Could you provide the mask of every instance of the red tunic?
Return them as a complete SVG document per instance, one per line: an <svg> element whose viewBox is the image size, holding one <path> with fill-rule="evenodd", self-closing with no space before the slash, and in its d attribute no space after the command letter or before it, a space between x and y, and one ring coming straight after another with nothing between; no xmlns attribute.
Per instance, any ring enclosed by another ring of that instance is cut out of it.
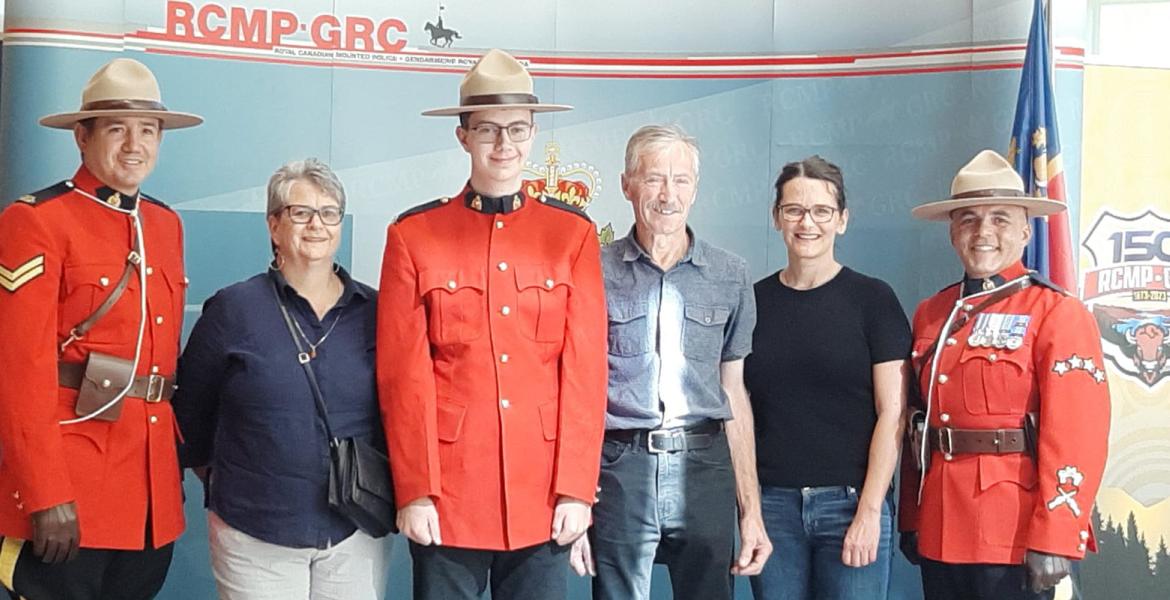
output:
<svg viewBox="0 0 1170 600"><path fill-rule="evenodd" d="M590 219L558 201L523 195L503 213L489 214L475 208L467 189L460 197L438 200L407 213L388 228L378 307L378 382L398 505L429 495L436 501L443 545L492 550L517 549L549 541L556 498L562 495L592 503L596 491L606 403L607 361L607 321L597 233Z"/></svg>
<svg viewBox="0 0 1170 600"><path fill-rule="evenodd" d="M103 302L120 277L135 234L131 212L104 202L113 193L82 167L70 181L51 188L53 192L15 202L0 213L0 364L5 369L0 379L0 535L28 539L31 535L30 514L71 500L77 503L82 548L143 549L149 507L153 545L162 546L178 538L184 527L175 427L171 406L166 402L148 404L140 398L125 398L120 418L115 422L95 420L61 426L58 421L75 418L76 390L57 385L58 344ZM146 321L137 374L173 377L179 346L186 284L183 267L180 217L161 204L140 196L136 209L143 229L146 276ZM139 331L141 291L136 271L123 295L85 337L68 345L60 359L81 364L92 350L133 360Z"/></svg>
<svg viewBox="0 0 1170 600"><path fill-rule="evenodd" d="M940 335L948 318L971 309L987 292L961 299L959 285L950 286L919 305L913 321L915 365L921 365L919 380L923 405L931 428L982 429L1020 429L1027 412L1039 413L1038 460L1023 453L987 454L956 454L949 460L935 450L921 488L921 504L916 504L918 474L912 468L903 470L900 530L918 530L920 555L947 563L1021 564L1026 549L1078 559L1095 546L1089 518L1105 465L1109 422L1109 396L1098 330L1093 317L1076 298L1038 283L991 305L938 345L937 353L925 354ZM1000 274L1007 282L1030 275L1019 262ZM1004 335L997 346L990 341L997 332ZM903 464L914 464L908 452Z"/></svg>

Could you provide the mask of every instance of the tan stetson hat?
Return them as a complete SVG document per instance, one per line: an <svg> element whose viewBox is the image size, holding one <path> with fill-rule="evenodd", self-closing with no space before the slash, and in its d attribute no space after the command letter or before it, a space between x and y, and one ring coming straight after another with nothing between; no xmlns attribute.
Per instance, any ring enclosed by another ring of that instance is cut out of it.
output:
<svg viewBox="0 0 1170 600"><path fill-rule="evenodd" d="M423 116L449 116L463 113L493 109L527 109L537 112L549 112L571 110L573 106L554 104L542 104L533 93L533 79L522 64L509 54L499 49L491 49L465 75L460 85L460 101L458 106L423 111Z"/></svg>
<svg viewBox="0 0 1170 600"><path fill-rule="evenodd" d="M154 75L144 64L132 59L118 58L101 67L91 78L83 90L80 110L74 112L46 115L39 120L40 124L51 128L70 129L79 121L89 118L100 117L135 116L154 117L160 119L163 129L177 129L195 126L203 122L203 118L193 114L170 111L162 104L159 86Z"/></svg>
<svg viewBox="0 0 1170 600"><path fill-rule="evenodd" d="M912 209L912 216L921 219L935 221L947 221L954 210L961 208L985 205L1008 205L1024 207L1030 217L1050 215L1067 209L1064 202L1028 196L1020 176L1006 159L992 150L983 150L961 169L953 180L950 198L921 205Z"/></svg>

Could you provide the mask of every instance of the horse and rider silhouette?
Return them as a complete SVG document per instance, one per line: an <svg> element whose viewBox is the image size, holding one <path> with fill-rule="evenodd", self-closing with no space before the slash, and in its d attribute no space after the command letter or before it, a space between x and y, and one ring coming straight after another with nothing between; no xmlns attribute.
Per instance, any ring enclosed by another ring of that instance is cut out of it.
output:
<svg viewBox="0 0 1170 600"><path fill-rule="evenodd" d="M440 17L437 24L431 23L430 21L426 22L424 29L430 34L430 42L433 46L445 48L451 46L454 39L462 39L457 30L445 28Z"/></svg>

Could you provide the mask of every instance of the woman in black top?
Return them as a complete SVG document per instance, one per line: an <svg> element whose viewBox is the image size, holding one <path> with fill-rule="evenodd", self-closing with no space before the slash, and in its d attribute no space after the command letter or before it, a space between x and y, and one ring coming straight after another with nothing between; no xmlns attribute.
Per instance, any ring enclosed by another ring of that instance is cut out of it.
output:
<svg viewBox="0 0 1170 600"><path fill-rule="evenodd" d="M758 469L762 488L762 508L768 535L779 550L752 584L756 599L883 599L887 597L893 507L890 486L899 457L911 340L908 320L889 285L840 265L833 256L835 237L845 233L849 219L843 177L836 166L817 156L784 166L777 181L773 220L787 245L788 266L755 284L758 318L753 341L753 354L746 359L745 374L756 420Z"/></svg>

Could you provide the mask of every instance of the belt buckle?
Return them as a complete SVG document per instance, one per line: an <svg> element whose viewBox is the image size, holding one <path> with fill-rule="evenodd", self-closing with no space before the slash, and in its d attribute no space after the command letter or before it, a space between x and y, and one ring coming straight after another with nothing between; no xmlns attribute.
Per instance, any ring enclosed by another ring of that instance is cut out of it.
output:
<svg viewBox="0 0 1170 600"><path fill-rule="evenodd" d="M667 449L663 449L655 448L654 443L655 435L668 438L672 437L676 434L668 429L660 429L656 430L647 431L647 449L650 454L663 454L670 451Z"/></svg>
<svg viewBox="0 0 1170 600"><path fill-rule="evenodd" d="M954 452L954 447L952 431L951 427L943 427L938 429L939 441L939 450L945 455L952 455Z"/></svg>
<svg viewBox="0 0 1170 600"><path fill-rule="evenodd" d="M162 401L166 382L165 378L156 374L149 374L147 381L147 390L144 399L146 403L158 403Z"/></svg>

